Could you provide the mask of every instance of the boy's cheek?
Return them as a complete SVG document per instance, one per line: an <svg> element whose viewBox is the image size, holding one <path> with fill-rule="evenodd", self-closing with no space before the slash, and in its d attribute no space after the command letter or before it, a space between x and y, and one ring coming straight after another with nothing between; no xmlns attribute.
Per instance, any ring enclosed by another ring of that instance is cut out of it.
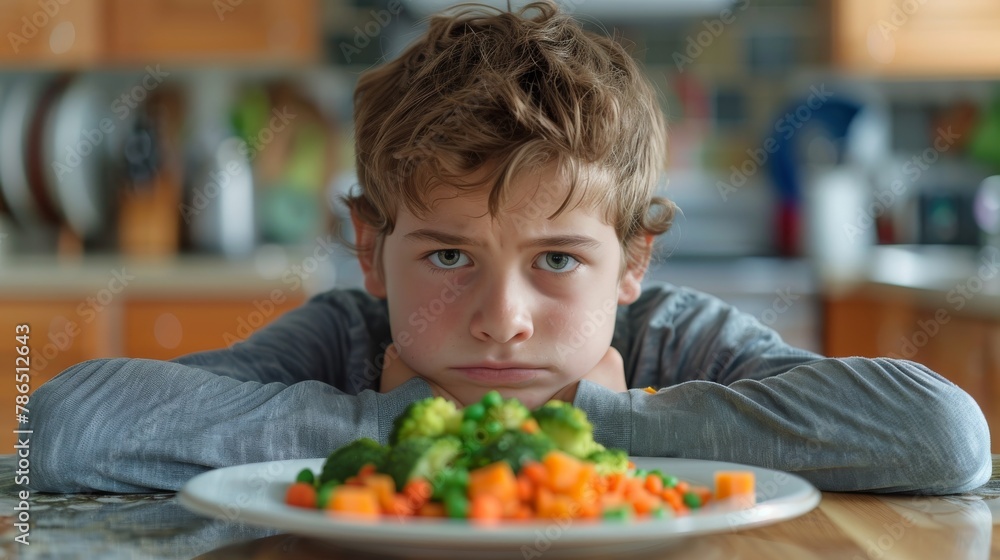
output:
<svg viewBox="0 0 1000 560"><path fill-rule="evenodd" d="M623 359L619 352L613 347L609 347L599 362L588 372L581 378L604 386L616 392L623 392L628 390L625 375Z"/></svg>
<svg viewBox="0 0 1000 560"><path fill-rule="evenodd" d="M420 375L406 364L398 355L394 357L387 355L383 367L381 374L379 392L384 393L389 392L409 380Z"/></svg>

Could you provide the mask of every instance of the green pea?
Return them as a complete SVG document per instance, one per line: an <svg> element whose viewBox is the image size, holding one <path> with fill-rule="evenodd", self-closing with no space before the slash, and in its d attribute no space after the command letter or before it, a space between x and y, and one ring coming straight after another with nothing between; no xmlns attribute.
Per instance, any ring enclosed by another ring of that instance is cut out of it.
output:
<svg viewBox="0 0 1000 560"><path fill-rule="evenodd" d="M468 470L470 469L472 463L472 459L471 454L465 454L456 459L451 468L457 471L460 470L465 472L467 477Z"/></svg>
<svg viewBox="0 0 1000 560"><path fill-rule="evenodd" d="M481 402L485 408L490 408L502 405L503 400L502 397L498 391L492 390L485 394L481 400Z"/></svg>
<svg viewBox="0 0 1000 560"><path fill-rule="evenodd" d="M463 493L467 487L469 483L469 472L464 469L457 469L453 471L451 479L453 483L462 488Z"/></svg>
<svg viewBox="0 0 1000 560"><path fill-rule="evenodd" d="M449 469L440 473L436 478L435 497L441 498L451 491L458 491L464 494L467 490L469 479L468 471L464 469Z"/></svg>
<svg viewBox="0 0 1000 560"><path fill-rule="evenodd" d="M325 483L320 486L317 492L317 509L325 509L327 504L329 501L335 488L340 485L337 481L333 480Z"/></svg>
<svg viewBox="0 0 1000 560"><path fill-rule="evenodd" d="M674 517L671 511L668 511L667 508L661 507L657 507L651 511L651 517L655 519L668 519Z"/></svg>
<svg viewBox="0 0 1000 560"><path fill-rule="evenodd" d="M444 502L446 513L450 518L463 519L468 518L470 503L464 492L456 490L449 490L444 497Z"/></svg>
<svg viewBox="0 0 1000 560"><path fill-rule="evenodd" d="M668 475L662 475L663 484L664 488L671 488L676 487L680 480L676 476Z"/></svg>
<svg viewBox="0 0 1000 560"><path fill-rule="evenodd" d="M306 468L299 472L296 478L296 482L308 483L309 484L314 484L315 480L314 473L310 469Z"/></svg>
<svg viewBox="0 0 1000 560"><path fill-rule="evenodd" d="M504 426L500 421L492 420L486 423L485 430L490 436L494 436L498 435L504 431Z"/></svg>
<svg viewBox="0 0 1000 560"><path fill-rule="evenodd" d="M477 422L472 419L467 419L462 422L460 429L460 435L461 437L470 439L475 437L478 426Z"/></svg>
<svg viewBox="0 0 1000 560"><path fill-rule="evenodd" d="M685 504L689 507L693 509L698 508L702 505L700 496L692 492L686 492L683 496L683 500Z"/></svg>
<svg viewBox="0 0 1000 560"><path fill-rule="evenodd" d="M606 509L603 514L604 519L612 521L628 521L632 516L631 506L623 505Z"/></svg>
<svg viewBox="0 0 1000 560"><path fill-rule="evenodd" d="M479 452L482 448L482 444L476 439L472 439L464 441L464 446L466 453L470 455L474 455ZM470 466L474 465L474 461L470 460Z"/></svg>
<svg viewBox="0 0 1000 560"><path fill-rule="evenodd" d="M463 414L463 418L466 420L472 420L477 421L483 418L485 414L485 407L483 403L473 403L464 409Z"/></svg>
<svg viewBox="0 0 1000 560"><path fill-rule="evenodd" d="M469 485L469 471L463 470L448 470L441 473L441 488L444 490L455 489L464 492Z"/></svg>

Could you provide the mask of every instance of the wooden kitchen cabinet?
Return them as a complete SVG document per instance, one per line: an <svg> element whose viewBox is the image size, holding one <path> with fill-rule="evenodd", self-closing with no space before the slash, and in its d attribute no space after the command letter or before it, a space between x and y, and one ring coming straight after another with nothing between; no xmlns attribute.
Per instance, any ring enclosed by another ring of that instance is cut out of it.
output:
<svg viewBox="0 0 1000 560"><path fill-rule="evenodd" d="M1000 58L996 54L1000 49L1000 3L995 0L838 0L831 3L832 17L832 51L835 63L844 70L869 74L921 77L959 76L980 77L995 77L1000 71Z"/></svg>
<svg viewBox="0 0 1000 560"><path fill-rule="evenodd" d="M15 67L82 67L124 63L159 64L232 62L273 63L307 63L316 61L321 51L319 5L318 0L290 0L279 2L259 0L153 0L138 2L120 0L0 0L0 30L4 38L0 53L0 65Z"/></svg>
<svg viewBox="0 0 1000 560"><path fill-rule="evenodd" d="M139 295L117 299L99 308L88 304L86 294L76 297L0 300L0 331L8 340L0 346L0 359L10 373L6 383L0 384L0 403L7 407L6 413L0 416L0 453L11 453L15 442L13 431L17 426L14 407L18 393L13 373L17 356L16 325L27 324L30 328L30 391L34 390L72 365L92 359L122 356L166 360L190 353L226 347L233 340L244 337L301 304L306 299L303 294L281 292L281 298L272 298L276 290L216 298L155 297ZM30 395L27 408L31 414Z"/></svg>
<svg viewBox="0 0 1000 560"><path fill-rule="evenodd" d="M835 299L826 299L824 303L824 318L823 350L826 355L837 357L854 356L875 357L902 353L901 335L908 327L916 324L916 313L914 303L907 299L879 301L863 297L844 297Z"/></svg>
<svg viewBox="0 0 1000 560"><path fill-rule="evenodd" d="M995 404L984 411L991 431L991 441L1000 441L1000 324L991 324L986 335L986 372L984 384L989 400ZM993 449L995 454L998 446L994 444Z"/></svg>
<svg viewBox="0 0 1000 560"><path fill-rule="evenodd" d="M923 364L953 382L973 397L986 416L992 434L1000 434L1000 320L965 314L956 310L943 299L921 299L902 289L892 295L883 290L877 293L859 292L827 298L824 304L824 354L833 357L861 356L905 358ZM991 437L992 453L1000 453L1000 437Z"/></svg>
<svg viewBox="0 0 1000 560"><path fill-rule="evenodd" d="M919 351L917 361L946 377L969 393L985 411L995 406L986 388L986 381L988 377L988 351L987 342L990 326L984 321L954 315L946 324L942 325L938 335L930 337L927 346ZM923 313L923 319L928 321L931 313Z"/></svg>
<svg viewBox="0 0 1000 560"><path fill-rule="evenodd" d="M152 2L135 2L131 0L107 0L107 56L114 61L163 62L176 61L241 60L259 63L278 61L313 62L319 51L319 21L317 0L289 0L278 2L263 0L159 0Z"/></svg>
<svg viewBox="0 0 1000 560"><path fill-rule="evenodd" d="M101 0L0 0L0 32L3 38L0 50L0 64L16 66L60 65L75 66L97 62L103 50L101 12Z"/></svg>
<svg viewBox="0 0 1000 560"><path fill-rule="evenodd" d="M113 334L114 310L92 314L80 308L80 299L69 299L17 300L0 300L0 331L6 339L0 346L0 361L8 374L0 385L0 402L6 409L0 417L0 453L12 453L15 440L12 430L17 429L15 414L15 398L20 394L16 387L14 372L17 363L19 343L15 339L18 325L29 325L29 385L31 392L70 366L91 359L108 356L114 353ZM30 415L31 406L30 397L27 406Z"/></svg>
<svg viewBox="0 0 1000 560"><path fill-rule="evenodd" d="M300 298L289 299L284 297L282 302L276 303L265 296L254 300L239 299L231 300L209 299L203 300L147 299L129 302L124 311L124 355L132 357L166 360L190 353L227 347L235 341L243 340L252 332L302 303Z"/></svg>

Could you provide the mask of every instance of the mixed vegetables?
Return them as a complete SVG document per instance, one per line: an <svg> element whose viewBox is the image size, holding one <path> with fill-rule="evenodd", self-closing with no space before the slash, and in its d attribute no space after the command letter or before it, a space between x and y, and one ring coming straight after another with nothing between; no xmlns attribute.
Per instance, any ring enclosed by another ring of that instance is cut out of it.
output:
<svg viewBox="0 0 1000 560"><path fill-rule="evenodd" d="M559 518L624 520L643 517L662 518L684 515L710 501L736 496L752 499L754 492L753 472L716 472L715 493L707 487L692 485L666 473L637 469L623 450L605 448L594 440L592 426L583 411L561 401L551 401L531 412L516 399L503 399L497 391L488 392L480 401L458 411L454 403L439 397L414 402L395 422L388 447L364 437L333 451L318 474L305 468L286 492L286 504L366 517L385 515L459 518L481 522Z"/></svg>

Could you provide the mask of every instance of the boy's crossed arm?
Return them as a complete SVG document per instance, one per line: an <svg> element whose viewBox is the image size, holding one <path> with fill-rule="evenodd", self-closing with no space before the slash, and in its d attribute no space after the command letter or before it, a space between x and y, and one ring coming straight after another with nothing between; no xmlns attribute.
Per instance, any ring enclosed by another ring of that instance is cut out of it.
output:
<svg viewBox="0 0 1000 560"><path fill-rule="evenodd" d="M138 492L157 489L176 490L192 476L211 468L263 461L324 456L337 447L363 436L386 442L393 421L411 401L432 396L427 384L415 379L386 394L368 390L354 394L348 373L363 376L376 342L369 333L379 330L384 310L376 300L356 291L332 291L318 296L231 348L189 355L170 362L123 358L92 360L69 368L32 393L33 460L30 486L39 491L70 492L93 491Z"/></svg>
<svg viewBox="0 0 1000 560"><path fill-rule="evenodd" d="M431 396L426 386L414 380L388 395L369 391L354 396L319 381L303 381L291 385L242 381L178 363L119 358L88 361L73 367L37 391L39 414L32 415L33 449L39 450L33 463L29 487L43 492L142 492L154 490L177 490L191 477L212 468L265 461L326 456L335 448L363 436L383 440L393 418L411 401ZM294 473L283 473L282 478L294 477Z"/></svg>
<svg viewBox="0 0 1000 560"><path fill-rule="evenodd" d="M976 402L957 386L923 366L906 360L852 358L832 359L786 345L774 331L719 300L693 291L665 285L651 288L619 318L631 333L625 355L631 391L615 394L593 383L581 383L574 403L585 410L595 426L595 437L604 445L628 449L634 455L696 458L737 462L796 472L824 490L930 493L951 493L969 490L987 482L992 466L988 425ZM650 385L664 388L652 395L638 388Z"/></svg>

